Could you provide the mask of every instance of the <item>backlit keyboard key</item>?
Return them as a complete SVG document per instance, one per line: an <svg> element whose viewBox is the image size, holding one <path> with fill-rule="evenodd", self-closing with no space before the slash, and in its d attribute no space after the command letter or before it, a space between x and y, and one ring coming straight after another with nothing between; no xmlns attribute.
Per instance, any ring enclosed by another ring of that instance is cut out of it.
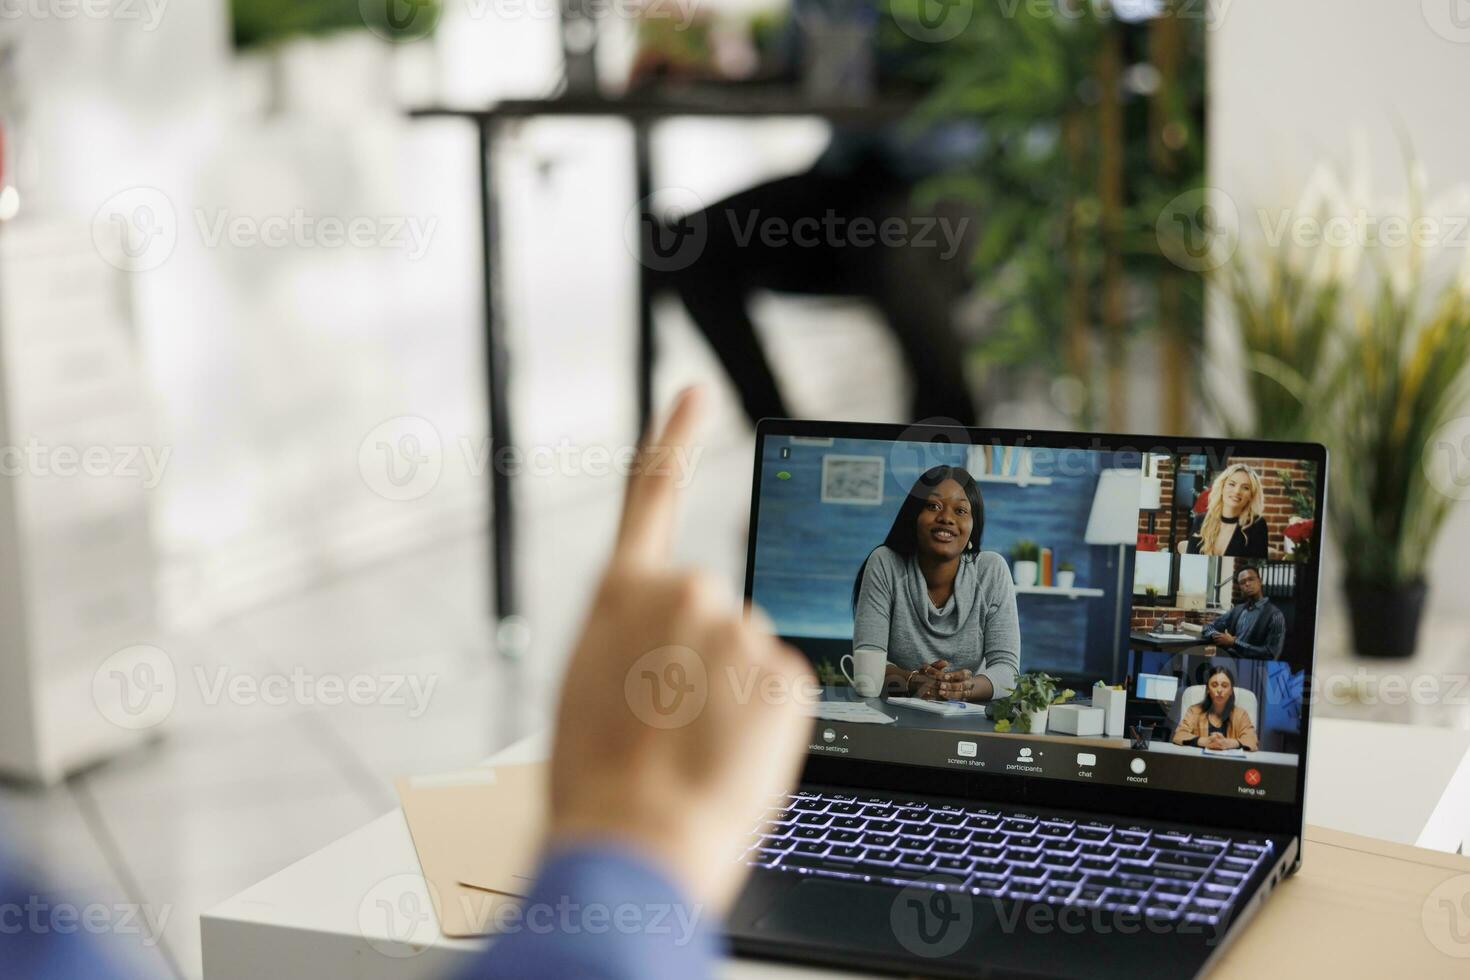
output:
<svg viewBox="0 0 1470 980"><path fill-rule="evenodd" d="M934 859L926 855L903 853L898 863L898 868L911 871L928 872L932 871L934 867Z"/></svg>
<svg viewBox="0 0 1470 980"><path fill-rule="evenodd" d="M968 877L974 864L970 859L959 857L950 857L940 856L933 865L936 872L957 875L963 877Z"/></svg>
<svg viewBox="0 0 1470 980"><path fill-rule="evenodd" d="M1006 879L1002 876L983 874L972 875L968 882L968 886L982 894L994 895L999 893L1006 883Z"/></svg>
<svg viewBox="0 0 1470 980"><path fill-rule="evenodd" d="M1196 854L1165 850L1158 852L1155 861L1156 866L1163 866L1181 868L1206 869L1215 863L1215 858Z"/></svg>

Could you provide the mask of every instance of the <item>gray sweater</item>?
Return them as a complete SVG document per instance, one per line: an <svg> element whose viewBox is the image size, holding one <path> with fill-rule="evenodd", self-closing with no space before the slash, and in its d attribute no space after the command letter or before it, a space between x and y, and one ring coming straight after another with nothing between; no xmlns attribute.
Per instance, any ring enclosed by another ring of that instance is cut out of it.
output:
<svg viewBox="0 0 1470 980"><path fill-rule="evenodd" d="M1015 591L1008 564L995 552L981 552L973 562L961 562L952 593L942 609L934 608L916 558L903 556L882 545L869 556L855 611L853 647L872 646L886 651L888 662L909 671L943 658L954 669L966 669L989 678L998 698L1013 690L1020 663L1020 639Z"/></svg>

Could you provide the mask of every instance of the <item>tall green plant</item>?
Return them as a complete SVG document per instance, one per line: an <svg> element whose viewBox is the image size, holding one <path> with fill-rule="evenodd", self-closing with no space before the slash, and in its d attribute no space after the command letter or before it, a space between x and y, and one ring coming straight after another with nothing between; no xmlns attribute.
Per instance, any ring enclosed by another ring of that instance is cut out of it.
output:
<svg viewBox="0 0 1470 980"><path fill-rule="evenodd" d="M1244 364L1244 397L1222 397L1214 391L1214 411L1228 434L1238 438L1253 436L1289 440L1313 438L1316 428L1314 413L1318 410L1311 391L1323 371L1331 371L1331 341L1344 313L1343 286L1336 278L1316 282L1283 252L1269 255L1260 271L1238 264L1227 267L1222 285L1229 298Z"/></svg>
<svg viewBox="0 0 1470 980"><path fill-rule="evenodd" d="M1241 398L1250 400L1249 414L1235 411L1234 401L1219 407L1220 419L1233 436L1321 440L1334 454L1328 497L1332 520L1352 582L1393 588L1421 583L1428 558L1454 500L1430 484L1425 467L1431 436L1465 406L1470 392L1470 281L1453 280L1434 293L1426 288L1422 245L1411 239L1400 256L1364 248L1369 262L1361 271L1356 261L1339 268L1331 251L1308 256L1289 244L1265 249L1255 269L1240 252L1217 282L1228 300L1235 337L1245 361ZM1417 169L1410 165L1411 190L1406 227L1422 216Z"/></svg>
<svg viewBox="0 0 1470 980"><path fill-rule="evenodd" d="M1344 354L1324 422L1335 457L1329 501L1352 581L1393 586L1422 582L1431 548L1454 501L1427 480L1424 463L1431 437L1465 402L1470 360L1470 301L1456 284L1445 289L1424 314L1418 287L1401 293L1385 278L1371 301L1359 308L1344 345Z"/></svg>

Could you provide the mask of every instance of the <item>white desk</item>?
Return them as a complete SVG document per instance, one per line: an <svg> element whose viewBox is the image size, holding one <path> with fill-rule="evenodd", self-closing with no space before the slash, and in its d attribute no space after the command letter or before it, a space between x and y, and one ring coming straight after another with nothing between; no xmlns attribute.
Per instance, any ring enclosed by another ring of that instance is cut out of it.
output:
<svg viewBox="0 0 1470 980"><path fill-rule="evenodd" d="M483 940L450 940L439 936L430 910L427 924L404 923L398 938L389 933L387 916L373 906L385 893L400 895L405 882L417 882L417 910L430 909L412 842L401 812L395 810L208 911L201 922L206 980L249 980L267 975L278 980L347 976L364 979L441 977L464 965L485 945ZM1393 841L1455 852L1470 838L1470 732L1321 719L1314 723L1313 746L1308 758L1307 820L1314 824ZM791 966L731 960L723 976L745 980L802 975L836 977L836 972L818 974ZM545 754L544 739L529 739L496 756L496 762L529 762Z"/></svg>

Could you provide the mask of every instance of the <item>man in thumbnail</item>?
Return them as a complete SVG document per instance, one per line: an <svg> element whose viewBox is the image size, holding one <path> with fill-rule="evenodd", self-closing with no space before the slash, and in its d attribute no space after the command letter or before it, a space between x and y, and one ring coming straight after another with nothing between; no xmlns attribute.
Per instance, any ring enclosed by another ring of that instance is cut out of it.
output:
<svg viewBox="0 0 1470 980"><path fill-rule="evenodd" d="M1212 751L1226 751L1238 749L1253 751L1258 750L1258 738L1248 713L1235 703L1234 674L1222 664L1211 667L1207 675L1204 696L1199 703L1187 707L1172 738L1174 744L1195 746Z"/></svg>
<svg viewBox="0 0 1470 980"><path fill-rule="evenodd" d="M1282 652L1286 622L1282 613L1264 594L1259 572L1255 567L1247 565L1236 571L1236 583L1244 599L1202 630L1203 639L1238 656L1278 660Z"/></svg>
<svg viewBox="0 0 1470 980"><path fill-rule="evenodd" d="M1019 667L1020 639L1014 584L1006 560L997 553L980 551L984 520L983 500L974 478L963 468L937 465L920 476L907 495L884 542L869 554L854 582L854 648L875 647L886 652L885 686L888 694L983 703L1011 693Z"/></svg>

